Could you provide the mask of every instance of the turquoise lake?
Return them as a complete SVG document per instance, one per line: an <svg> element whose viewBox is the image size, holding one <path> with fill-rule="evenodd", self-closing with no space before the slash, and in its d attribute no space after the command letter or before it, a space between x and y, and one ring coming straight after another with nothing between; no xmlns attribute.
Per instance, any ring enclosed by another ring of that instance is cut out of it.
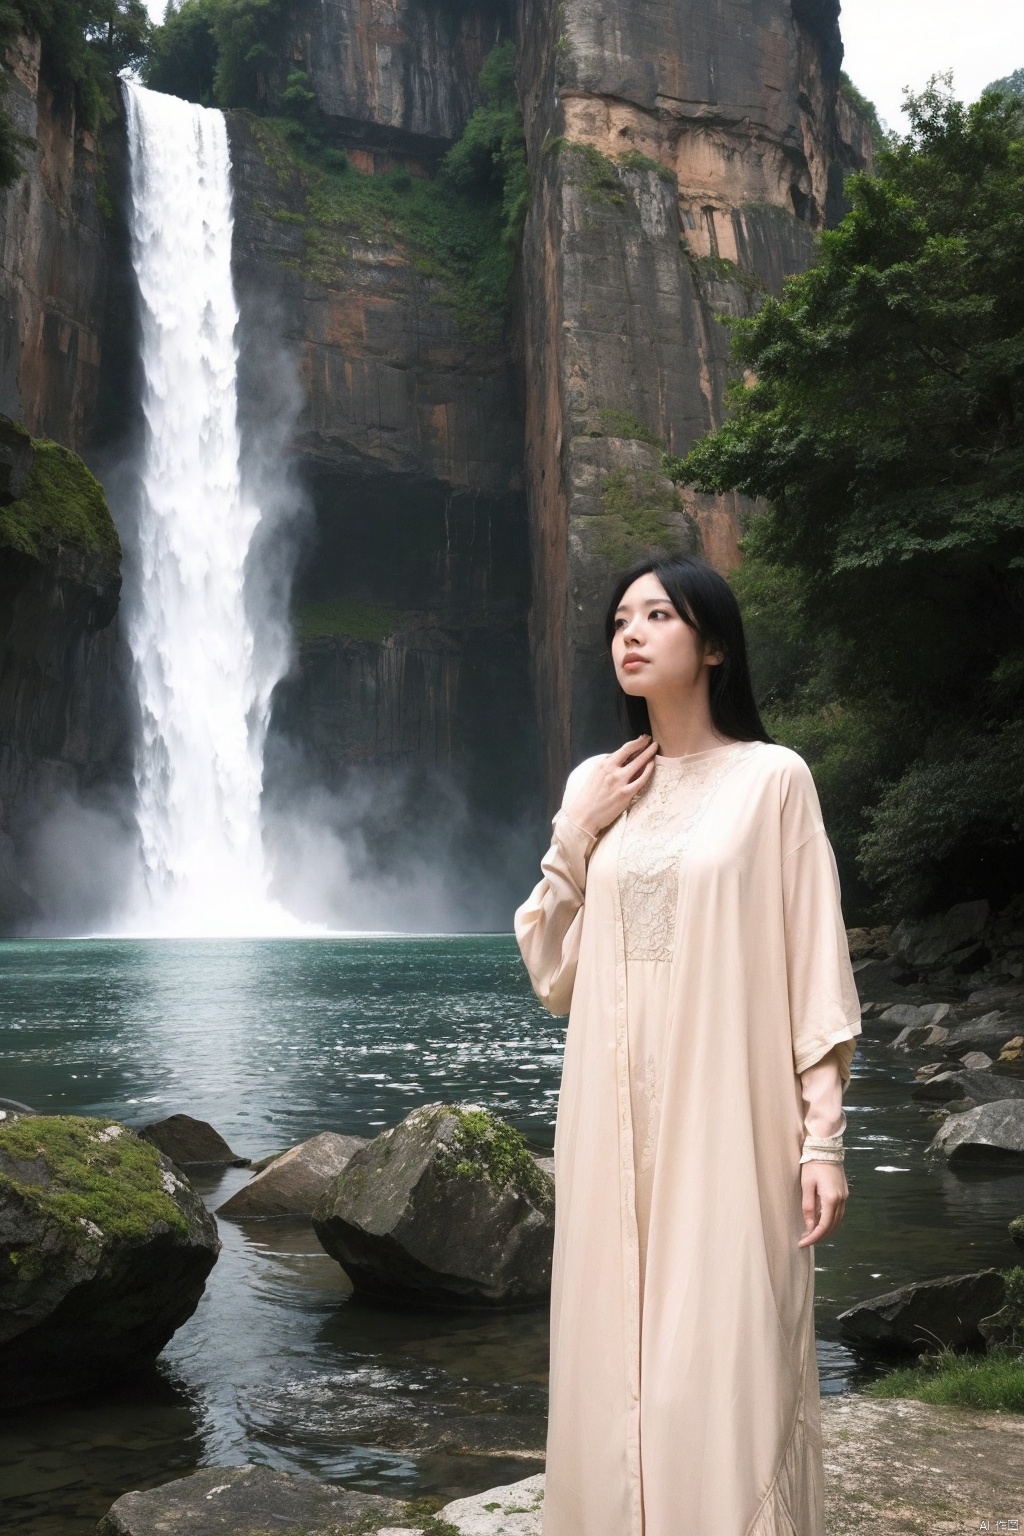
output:
<svg viewBox="0 0 1024 1536"><path fill-rule="evenodd" d="M483 1105L507 1117L540 1149L552 1146L564 1026L534 1000L511 935L249 941L65 941L0 943L0 1094L47 1112L113 1115L133 1125L181 1111L211 1121L238 1152L255 1159L324 1129L372 1136L422 1103L442 1100ZM222 1223L223 1251L197 1312L166 1349L152 1378L124 1393L35 1408L0 1420L0 1514L5 1529L40 1536L84 1536L121 1492L169 1480L199 1465L253 1461L406 1496L426 1490L456 1496L538 1471L544 1432L547 1314L454 1317L382 1309L355 1302L340 1268L322 1253L306 1222ZM836 1315L852 1302L911 1280L1017 1261L1005 1224L1024 1208L1024 1174L958 1176L922 1157L935 1128L908 1099L911 1068L869 1037L862 1041L846 1103L850 1204L836 1238L815 1250L821 1390L848 1391L872 1375L837 1340ZM219 1204L249 1176L233 1169L200 1185L210 1206Z"/></svg>

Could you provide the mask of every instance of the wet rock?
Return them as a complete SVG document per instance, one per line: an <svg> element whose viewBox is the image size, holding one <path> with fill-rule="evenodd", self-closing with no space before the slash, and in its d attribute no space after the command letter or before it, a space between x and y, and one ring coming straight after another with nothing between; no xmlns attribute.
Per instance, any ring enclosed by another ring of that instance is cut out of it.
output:
<svg viewBox="0 0 1024 1536"><path fill-rule="evenodd" d="M1006 1098L982 1104L964 1113L951 1115L943 1124L924 1154L931 1157L943 1156L952 1167L1013 1160L1024 1157L1024 1098Z"/></svg>
<svg viewBox="0 0 1024 1536"><path fill-rule="evenodd" d="M938 1025L950 1012L950 1005L946 1003L920 1005L906 1004L896 1004L884 1010L879 1016L879 1022L901 1026L902 1033L893 1044L898 1044L910 1030Z"/></svg>
<svg viewBox="0 0 1024 1536"><path fill-rule="evenodd" d="M999 1010L993 1010L977 1018L951 1027L942 1048L947 1056L960 1055L971 1048L997 1052L1014 1033L1016 1020Z"/></svg>
<svg viewBox="0 0 1024 1536"><path fill-rule="evenodd" d="M37 1113L29 1107L16 1101L0 1097L0 1124L15 1116L32 1116Z"/></svg>
<svg viewBox="0 0 1024 1536"><path fill-rule="evenodd" d="M367 1144L366 1138L324 1132L294 1147L270 1161L266 1167L218 1208L217 1214L228 1217L257 1219L289 1215L311 1215L318 1200L332 1182L343 1170L355 1153Z"/></svg>
<svg viewBox="0 0 1024 1536"><path fill-rule="evenodd" d="M460 1536L540 1536L546 1474L540 1473L516 1483L497 1487L478 1494L451 1502L438 1511L437 1519L453 1526Z"/></svg>
<svg viewBox="0 0 1024 1536"><path fill-rule="evenodd" d="M99 1383L120 1378L152 1362L197 1305L220 1248L215 1223L187 1178L153 1147L116 1122L79 1116L16 1117L0 1127L0 1372L0 1406L9 1407L86 1390Z"/></svg>
<svg viewBox="0 0 1024 1536"><path fill-rule="evenodd" d="M241 1167L248 1166L249 1160L235 1153L210 1123L182 1114L177 1114L139 1128L138 1135L148 1141L180 1167L217 1164Z"/></svg>
<svg viewBox="0 0 1024 1536"><path fill-rule="evenodd" d="M967 1000L968 1004L986 1007L1008 1006L1024 1002L1024 991L1020 984L1004 983L1000 984L982 986L969 993Z"/></svg>
<svg viewBox="0 0 1024 1536"><path fill-rule="evenodd" d="M944 1044L948 1040L949 1030L939 1025L926 1025L905 1027L892 1043L894 1049L906 1052L921 1049L933 1049Z"/></svg>
<svg viewBox="0 0 1024 1536"><path fill-rule="evenodd" d="M374 1519L382 1526L403 1516L407 1506L397 1500L320 1483L311 1477L295 1476L255 1465L206 1468L151 1490L128 1492L118 1499L99 1525L97 1536L199 1536L251 1536L272 1531L301 1531L304 1536L333 1536L354 1526L364 1531L375 1530Z"/></svg>
<svg viewBox="0 0 1024 1536"><path fill-rule="evenodd" d="M518 1132L487 1112L437 1104L420 1108L357 1152L317 1205L312 1220L321 1244L343 1267L358 1292L379 1298L447 1308L518 1306L541 1304L549 1294L553 1237L554 1183L538 1166Z"/></svg>
<svg viewBox="0 0 1024 1536"><path fill-rule="evenodd" d="M914 975L900 958L892 956L886 959L871 959L859 965L854 976L858 993L863 1002L881 1003L887 1006L898 1003L901 993L905 992L907 984Z"/></svg>
<svg viewBox="0 0 1024 1536"><path fill-rule="evenodd" d="M972 1051L965 1054L961 1059L962 1064L967 1071L980 1072L992 1067L992 1058L982 1051Z"/></svg>
<svg viewBox="0 0 1024 1536"><path fill-rule="evenodd" d="M962 1097L969 1097L978 1104L1013 1098L1024 1099L1024 1081L1012 1079L992 1072L956 1071L943 1071L920 1083L912 1091L912 1098L916 1101L933 1102L947 1102Z"/></svg>
<svg viewBox="0 0 1024 1536"><path fill-rule="evenodd" d="M984 1342L978 1328L980 1320L1003 1306L1006 1285L1000 1271L992 1269L972 1273L947 1275L934 1280L905 1286L869 1299L841 1313L837 1319L843 1339L862 1348L891 1352L918 1352L932 1349L938 1344L978 1347Z"/></svg>
<svg viewBox="0 0 1024 1536"><path fill-rule="evenodd" d="M894 954L916 969L937 967L947 962L953 955L963 951L983 934L990 914L989 904L985 900L957 903L947 911L916 922L907 921L899 923L893 931L890 941Z"/></svg>

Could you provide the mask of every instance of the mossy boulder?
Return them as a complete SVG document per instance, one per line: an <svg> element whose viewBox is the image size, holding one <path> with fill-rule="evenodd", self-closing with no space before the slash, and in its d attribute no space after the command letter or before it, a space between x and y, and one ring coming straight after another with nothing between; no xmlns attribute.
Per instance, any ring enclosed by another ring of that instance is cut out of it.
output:
<svg viewBox="0 0 1024 1536"><path fill-rule="evenodd" d="M117 569L120 563L121 551L119 538L100 484L78 456L60 444L44 439L33 439L20 423L0 414L0 547L42 562L63 545L98 554Z"/></svg>
<svg viewBox="0 0 1024 1536"><path fill-rule="evenodd" d="M165 1156L115 1121L81 1116L10 1116L0 1126L0 1407L74 1394L106 1381L116 1380L151 1363L197 1305L220 1248L216 1225L195 1189Z"/></svg>
<svg viewBox="0 0 1024 1536"><path fill-rule="evenodd" d="M314 1207L313 1225L322 1246L345 1269L356 1291L375 1298L431 1307L468 1308L520 1307L544 1304L550 1292L555 1183L533 1158L520 1132L486 1111L439 1104L421 1107L358 1151Z"/></svg>

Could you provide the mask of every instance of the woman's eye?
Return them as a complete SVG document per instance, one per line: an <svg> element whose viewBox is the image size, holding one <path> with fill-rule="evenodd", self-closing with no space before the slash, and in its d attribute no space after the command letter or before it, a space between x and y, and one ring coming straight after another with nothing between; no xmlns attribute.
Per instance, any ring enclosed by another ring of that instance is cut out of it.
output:
<svg viewBox="0 0 1024 1536"><path fill-rule="evenodd" d="M668 617L667 610L655 609L650 611L649 617L653 618L656 617Z"/></svg>

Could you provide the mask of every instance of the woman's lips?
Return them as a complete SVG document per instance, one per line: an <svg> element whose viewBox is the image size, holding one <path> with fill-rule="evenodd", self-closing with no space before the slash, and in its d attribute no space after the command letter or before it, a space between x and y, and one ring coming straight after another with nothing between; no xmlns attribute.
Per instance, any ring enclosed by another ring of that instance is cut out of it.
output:
<svg viewBox="0 0 1024 1536"><path fill-rule="evenodd" d="M636 657L629 657L623 661L622 666L623 670L630 670L647 664L646 658Z"/></svg>

